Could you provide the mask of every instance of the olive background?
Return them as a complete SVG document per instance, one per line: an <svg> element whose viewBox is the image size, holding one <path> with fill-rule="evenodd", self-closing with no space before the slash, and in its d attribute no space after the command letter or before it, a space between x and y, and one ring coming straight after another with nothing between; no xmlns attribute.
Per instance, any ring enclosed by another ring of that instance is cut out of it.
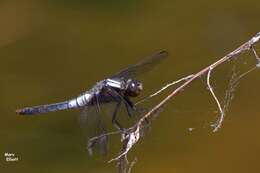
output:
<svg viewBox="0 0 260 173"><path fill-rule="evenodd" d="M121 146L119 137L113 135L109 144L109 153L105 158L95 153L92 158L87 153L85 139L78 122L79 111L75 110L56 112L40 116L23 117L15 114L17 108L57 102L72 98L90 88L98 81L110 76L130 64L136 63L156 51L165 50L169 51L169 57L154 69L138 78L144 83L144 90L141 96L134 101L152 93L167 83L196 72L230 52L260 31L259 14L260 1L256 0L242 1L243 0L215 1L198 0L194 1L166 0L162 1L134 0L84 0L22 0L1 0L0 5L0 91L1 95L0 114L0 172L10 173L15 172L23 173L36 172L85 172L116 172L115 163L106 162L116 156ZM202 173L259 172L260 139L259 134L260 127L259 104L259 92L260 84L259 71L255 70L241 79L225 118L222 128L214 134L211 126L218 118L218 109L205 84L205 77L198 79L169 101L160 115L152 122L150 130L129 153L128 160L138 159L131 172L155 172ZM232 68L239 75L253 67L256 62L252 52L247 52L233 61L225 63L212 72L212 85L221 102L224 102L225 93L232 75ZM145 103L144 106L152 107L166 96L175 88L171 87L167 91ZM135 117L130 120L123 109L120 113L120 121L128 127L139 118ZM6 162L4 153L13 153L20 159L16 162ZM260 46L256 44L256 50L260 53ZM108 129L113 130L108 120Z"/></svg>

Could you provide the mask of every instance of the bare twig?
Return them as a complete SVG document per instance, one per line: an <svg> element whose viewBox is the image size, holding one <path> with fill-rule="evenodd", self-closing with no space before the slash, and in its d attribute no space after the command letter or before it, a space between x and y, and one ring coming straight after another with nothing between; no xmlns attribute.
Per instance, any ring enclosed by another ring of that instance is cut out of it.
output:
<svg viewBox="0 0 260 173"><path fill-rule="evenodd" d="M220 127L223 121L224 116L224 112L220 104L220 103L215 95L210 83L209 78L210 80L211 71L218 66L223 63L234 58L248 50L252 50L254 53L258 62L257 66L259 65L260 67L260 60L253 47L253 45L257 43L260 39L260 32L253 37L248 41L236 49L220 59L212 64L202 69L202 70L191 76L187 76L187 80L181 85L173 91L165 98L155 106L149 111L141 118L139 120L136 124L131 127L131 128L136 130L134 130L130 131L128 135L126 146L123 152L109 162L114 161L126 156L128 152L133 146L133 145L137 143L140 137L140 131L139 131L142 126L142 125L147 119L164 105L172 98L186 87L192 82L196 79L207 73L207 82L209 89L215 100L218 106L221 115L213 131L216 132ZM162 89L158 91L158 93L159 93L165 89L163 87ZM156 93L148 97L154 97L152 96L157 95L157 92ZM183 79L182 79L175 81L183 81ZM166 84L166 88L168 87Z"/></svg>
<svg viewBox="0 0 260 173"><path fill-rule="evenodd" d="M256 67L260 67L260 59L253 46L253 44L251 48L254 54L257 61L257 63Z"/></svg>
<svg viewBox="0 0 260 173"><path fill-rule="evenodd" d="M257 43L260 39L260 32L257 34L247 42L242 45L236 49L220 59L214 63L209 66L208 66L197 73L193 75L193 77L189 79L183 84L176 89L158 104L154 107L146 114L139 120L138 124L140 124L146 119L150 116L158 109L161 107L168 101L187 86L196 79L201 76L208 72L211 68L212 69L225 62L228 60L230 60L237 56L246 51L251 50L252 46Z"/></svg>
<svg viewBox="0 0 260 173"><path fill-rule="evenodd" d="M114 132L110 132L102 134L98 136L95 136L89 139L89 141L94 141L104 137L107 136L118 134L121 134L123 132L121 131L112 131Z"/></svg>
<svg viewBox="0 0 260 173"><path fill-rule="evenodd" d="M145 98L141 100L134 104L137 105L157 95L169 87L184 81L186 81L194 76L192 73L191 75L189 75L180 79L167 84L160 89L154 93Z"/></svg>
<svg viewBox="0 0 260 173"><path fill-rule="evenodd" d="M124 150L120 155L115 158L111 159L108 163L113 162L111 161L115 161L119 159L123 156L125 156L135 143L137 143L140 138L140 127L142 126L136 126L136 129L132 132L129 133L125 138L125 140L127 140L126 146L124 146Z"/></svg>
<svg viewBox="0 0 260 173"><path fill-rule="evenodd" d="M259 67L255 66L251 68L247 71L243 73L238 77L237 76L236 80L233 82L236 83L241 79L251 72L257 69Z"/></svg>
<svg viewBox="0 0 260 173"><path fill-rule="evenodd" d="M213 132L216 132L221 126L224 119L224 112L218 99L214 92L214 91L210 83L211 71L214 69L210 67L208 71L207 78L207 82L208 88L217 104L218 108L220 112L220 116L219 119L214 125L215 128L214 128Z"/></svg>
<svg viewBox="0 0 260 173"><path fill-rule="evenodd" d="M129 168L128 169L127 173L131 173L133 167L136 163L137 162L137 158L135 158L130 164Z"/></svg>

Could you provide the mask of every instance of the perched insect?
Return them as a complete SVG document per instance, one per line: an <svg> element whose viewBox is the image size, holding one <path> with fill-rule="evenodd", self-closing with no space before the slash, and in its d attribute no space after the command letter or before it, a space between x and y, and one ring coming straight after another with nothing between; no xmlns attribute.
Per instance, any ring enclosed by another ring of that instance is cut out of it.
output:
<svg viewBox="0 0 260 173"><path fill-rule="evenodd" d="M116 106L113 112L112 117L112 122L113 126L122 131L122 127L117 120L117 114L122 102L126 108L129 117L135 109L134 103L130 100L130 97L137 97L143 89L143 86L141 82L135 79L139 75L143 73L152 69L156 65L166 58L169 54L165 51L159 51L148 57L138 64L132 65L110 77L101 81L97 82L90 90L86 91L82 94L70 100L58 103L36 106L32 107L28 107L16 110L16 113L23 115L32 115L45 113L57 111L61 110L82 108L84 109L83 113L86 114L83 116L96 116L95 114L99 113L99 111L87 111L94 106L99 108L101 104L115 102Z"/></svg>

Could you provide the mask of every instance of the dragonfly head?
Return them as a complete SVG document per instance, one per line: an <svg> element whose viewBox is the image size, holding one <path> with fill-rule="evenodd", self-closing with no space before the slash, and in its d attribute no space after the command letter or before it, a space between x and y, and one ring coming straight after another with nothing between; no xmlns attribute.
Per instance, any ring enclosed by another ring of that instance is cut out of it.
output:
<svg viewBox="0 0 260 173"><path fill-rule="evenodd" d="M127 81L126 90L126 95L133 97L134 97L138 96L143 89L143 86L141 82L137 80L130 79Z"/></svg>

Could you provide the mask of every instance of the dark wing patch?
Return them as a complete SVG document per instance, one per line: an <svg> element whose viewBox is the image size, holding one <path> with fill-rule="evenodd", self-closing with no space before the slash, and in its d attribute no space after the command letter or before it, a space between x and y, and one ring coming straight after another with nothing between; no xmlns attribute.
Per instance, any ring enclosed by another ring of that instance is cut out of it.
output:
<svg viewBox="0 0 260 173"><path fill-rule="evenodd" d="M116 74L111 77L113 78L123 78L127 79L132 78L138 75L151 70L153 68L158 64L164 60L168 55L168 52L164 50L162 51L157 52L150 56L144 59L144 60L137 64L133 65L131 65L125 69L122 70Z"/></svg>

